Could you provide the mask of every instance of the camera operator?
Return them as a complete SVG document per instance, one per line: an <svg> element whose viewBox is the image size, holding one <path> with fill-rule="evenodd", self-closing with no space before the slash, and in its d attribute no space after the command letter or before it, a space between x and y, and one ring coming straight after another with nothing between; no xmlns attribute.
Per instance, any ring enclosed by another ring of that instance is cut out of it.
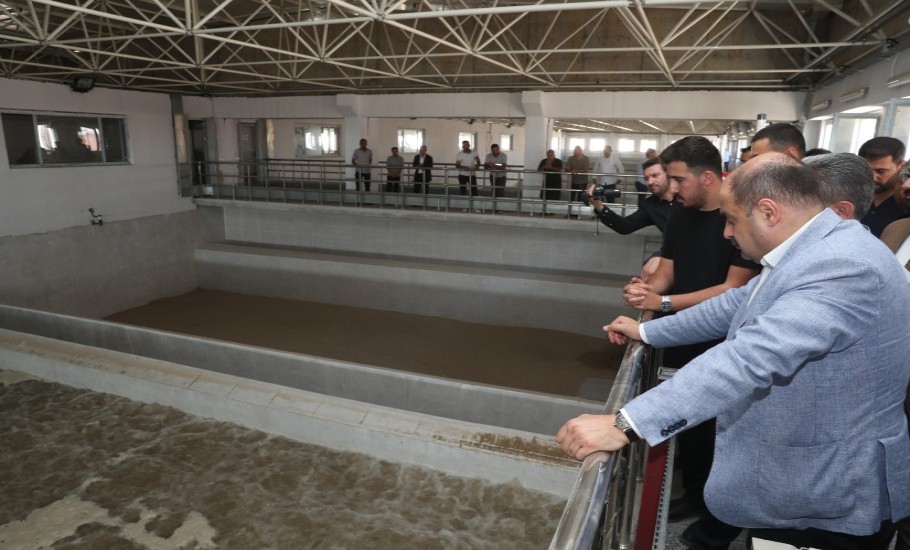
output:
<svg viewBox="0 0 910 550"><path fill-rule="evenodd" d="M588 186L586 194L595 210L596 217L605 225L617 233L624 236L649 226L654 225L663 233L672 210L677 207L676 197L677 185L667 178L666 171L659 158L655 157L642 162L643 179L651 195L640 201L638 209L630 215L623 217L611 210L597 195L594 183ZM647 278L656 271L660 258L659 254L655 254L645 262L642 271L643 278Z"/></svg>
<svg viewBox="0 0 910 550"><path fill-rule="evenodd" d="M635 212L627 216L623 217L614 212L601 200L595 184L590 184L586 191L592 205L599 220L618 234L627 235L648 226L654 225L663 233L671 211L675 206L676 185L668 180L665 169L658 158L648 160L642 164L644 179L651 196L647 197Z"/></svg>

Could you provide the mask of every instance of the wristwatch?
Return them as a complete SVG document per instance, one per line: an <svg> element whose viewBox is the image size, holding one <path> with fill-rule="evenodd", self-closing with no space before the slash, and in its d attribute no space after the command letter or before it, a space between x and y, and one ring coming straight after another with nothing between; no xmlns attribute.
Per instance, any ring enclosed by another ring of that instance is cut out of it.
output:
<svg viewBox="0 0 910 550"><path fill-rule="evenodd" d="M672 303L669 296L662 296L661 300L660 309L664 313L672 311Z"/></svg>
<svg viewBox="0 0 910 550"><path fill-rule="evenodd" d="M622 412L617 412L614 421L613 426L624 432L630 443L633 443L641 439L624 416Z"/></svg>

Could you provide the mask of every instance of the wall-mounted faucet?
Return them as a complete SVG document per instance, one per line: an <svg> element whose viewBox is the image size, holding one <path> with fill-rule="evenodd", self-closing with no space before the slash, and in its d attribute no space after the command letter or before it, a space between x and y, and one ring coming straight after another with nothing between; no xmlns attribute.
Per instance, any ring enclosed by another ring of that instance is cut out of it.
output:
<svg viewBox="0 0 910 550"><path fill-rule="evenodd" d="M94 208L89 208L88 210L92 217L91 224L96 225L103 226L102 214L96 214Z"/></svg>

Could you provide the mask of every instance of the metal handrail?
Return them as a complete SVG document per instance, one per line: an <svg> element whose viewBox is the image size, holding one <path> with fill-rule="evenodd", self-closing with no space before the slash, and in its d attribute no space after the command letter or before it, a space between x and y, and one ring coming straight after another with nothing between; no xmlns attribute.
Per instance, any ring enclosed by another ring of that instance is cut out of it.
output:
<svg viewBox="0 0 910 550"><path fill-rule="evenodd" d="M373 166L380 172L373 180L376 190L364 191L352 189L355 180L347 174L351 166L335 160L289 162L284 159L272 159L252 163L225 161L186 164L179 167L180 191L183 196L238 200L258 200L286 202L315 201L319 204L392 207L421 206L425 209L506 212L510 211L532 215L556 214L568 217L593 215L590 207L569 199L576 189L566 187L556 190L562 194L560 199L549 199L544 191L553 191L545 187L543 177L549 173L532 170L506 169L507 180L505 195L489 196L490 183L485 176L488 171L482 168L477 169L477 195L462 195L457 177L459 171L453 166L434 167L434 180L430 185L430 193L411 193L407 188L413 167L404 167L399 191L387 191L384 180L385 166ZM637 209L637 199L612 206L625 215ZM527 174L535 174L541 177L541 185L528 185ZM623 191L627 197L640 194L633 191ZM633 175L616 175L629 178Z"/></svg>
<svg viewBox="0 0 910 550"><path fill-rule="evenodd" d="M622 452L596 451L584 459L563 513L550 545L550 550L591 550L605 532L617 540L629 541L631 537L631 511L629 507L633 500L630 491L634 491L634 485L618 474L619 467L626 463L634 469L638 461L631 458L626 461L621 460ZM628 344L619 370L604 408L604 414L613 414L642 391L650 378L645 372L645 358L649 355L650 347L638 341L631 340ZM638 443L626 447L623 451L631 453L642 444ZM646 311L640 317L641 321L649 320L653 315Z"/></svg>

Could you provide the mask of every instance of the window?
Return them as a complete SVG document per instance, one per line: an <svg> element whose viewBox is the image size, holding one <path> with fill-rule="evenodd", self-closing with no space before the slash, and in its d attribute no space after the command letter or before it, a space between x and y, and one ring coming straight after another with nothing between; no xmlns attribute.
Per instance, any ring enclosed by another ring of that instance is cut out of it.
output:
<svg viewBox="0 0 910 550"><path fill-rule="evenodd" d="M84 164L128 163L125 119L121 118L77 115L3 113L1 117L10 166L32 166Z"/></svg>
<svg viewBox="0 0 910 550"><path fill-rule="evenodd" d="M854 116L841 116L837 122L834 131L834 141L832 150L836 152L856 152L864 142L875 137L879 118L868 118L857 115Z"/></svg>
<svg viewBox="0 0 910 550"><path fill-rule="evenodd" d="M630 153L635 151L636 140L632 139L624 138L620 138L618 141L618 151L622 153Z"/></svg>
<svg viewBox="0 0 910 550"><path fill-rule="evenodd" d="M818 147L826 149L830 148L831 139L834 126L833 118L823 121L823 125L817 145Z"/></svg>
<svg viewBox="0 0 910 550"><path fill-rule="evenodd" d="M570 138L568 145L568 151L574 151L575 146L581 147L583 151L586 149L586 140L583 138Z"/></svg>
<svg viewBox="0 0 910 550"><path fill-rule="evenodd" d="M639 143L638 152L644 154L650 149L657 150L657 140L642 139Z"/></svg>
<svg viewBox="0 0 910 550"><path fill-rule="evenodd" d="M910 143L910 104L897 104L895 111L892 133L892 137L899 139L905 144Z"/></svg>
<svg viewBox="0 0 910 550"><path fill-rule="evenodd" d="M512 151L512 142L513 134L501 134L499 143L501 151Z"/></svg>
<svg viewBox="0 0 910 550"><path fill-rule="evenodd" d="M421 129L398 129L398 146L401 153L417 153L420 147L425 144L425 130Z"/></svg>
<svg viewBox="0 0 910 550"><path fill-rule="evenodd" d="M559 139L557 136L553 136L550 141L550 148L554 151L558 151L559 149Z"/></svg>
<svg viewBox="0 0 910 550"><path fill-rule="evenodd" d="M463 141L469 141L472 150L476 148L476 133L460 132L459 135L458 142L459 150Z"/></svg>
<svg viewBox="0 0 910 550"><path fill-rule="evenodd" d="M309 125L295 128L295 157L299 158L301 157L335 155L339 153L338 145L340 133L340 127L334 126Z"/></svg>
<svg viewBox="0 0 910 550"><path fill-rule="evenodd" d="M606 140L602 138L592 138L589 143L590 151L598 152L602 152L606 146Z"/></svg>

